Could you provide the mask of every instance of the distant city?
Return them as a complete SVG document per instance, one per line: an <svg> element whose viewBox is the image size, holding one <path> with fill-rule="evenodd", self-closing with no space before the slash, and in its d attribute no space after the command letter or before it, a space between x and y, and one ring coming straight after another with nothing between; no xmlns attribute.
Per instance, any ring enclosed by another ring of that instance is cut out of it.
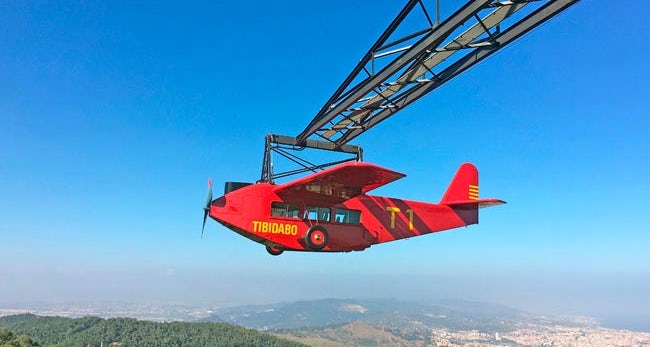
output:
<svg viewBox="0 0 650 347"><path fill-rule="evenodd" d="M57 316L74 318L88 316L107 318L127 317L142 320L162 322L176 321L189 322L222 322L263 331L279 337L312 346L366 345L371 342L375 345L398 346L461 346L470 344L478 346L650 346L650 333L606 328L590 317L558 317L540 316L498 305L461 301L443 301L433 304L425 304L385 299L325 299L265 305L236 306L232 305L197 305L111 302L44 303L32 302L0 305L0 317L28 313L44 316Z"/></svg>
<svg viewBox="0 0 650 347"><path fill-rule="evenodd" d="M35 302L22 302L0 305L0 316L29 313L46 316L57 316L73 318L88 316L95 316L103 318L109 318L126 317L144 320L163 322L172 321L184 321L189 322L199 320L214 314L219 307L186 305L178 304L139 303L102 301L90 301L86 302L63 302L57 303Z"/></svg>

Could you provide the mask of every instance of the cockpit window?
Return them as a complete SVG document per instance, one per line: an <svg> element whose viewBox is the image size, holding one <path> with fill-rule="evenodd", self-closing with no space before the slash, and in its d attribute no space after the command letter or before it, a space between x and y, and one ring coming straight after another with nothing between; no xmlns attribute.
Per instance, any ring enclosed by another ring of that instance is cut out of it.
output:
<svg viewBox="0 0 650 347"><path fill-rule="evenodd" d="M335 214L335 219L334 221L339 223L354 224L359 224L360 222L360 211L356 210L342 209L336 209Z"/></svg>
<svg viewBox="0 0 650 347"><path fill-rule="evenodd" d="M312 220L326 221L330 221L330 208L322 207L307 207L305 211L304 218Z"/></svg>
<svg viewBox="0 0 650 347"><path fill-rule="evenodd" d="M271 216L282 217L299 218L299 207L296 205L286 203L278 202L271 202Z"/></svg>

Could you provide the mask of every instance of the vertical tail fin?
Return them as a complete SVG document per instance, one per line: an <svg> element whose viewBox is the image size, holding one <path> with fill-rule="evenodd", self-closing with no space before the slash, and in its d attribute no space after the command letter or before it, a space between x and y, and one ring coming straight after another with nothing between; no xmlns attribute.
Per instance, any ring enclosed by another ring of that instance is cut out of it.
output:
<svg viewBox="0 0 650 347"><path fill-rule="evenodd" d="M474 200L478 201L479 197L478 186L478 171L474 165L470 163L463 163L460 167L453 178L447 190L441 199L440 204L445 204L449 205L461 202L470 203Z"/></svg>
<svg viewBox="0 0 650 347"><path fill-rule="evenodd" d="M478 171L474 165L470 163L463 163L460 167L451 182L447 190L439 203L450 207L464 220L466 224L474 224L478 223L478 209L480 208L504 204L505 202L501 200L492 198L486 199L479 199L479 194Z"/></svg>

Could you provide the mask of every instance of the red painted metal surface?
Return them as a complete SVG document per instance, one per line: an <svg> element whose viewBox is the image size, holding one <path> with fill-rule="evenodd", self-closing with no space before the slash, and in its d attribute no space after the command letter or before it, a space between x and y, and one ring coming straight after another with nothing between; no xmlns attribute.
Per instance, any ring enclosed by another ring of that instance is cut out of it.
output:
<svg viewBox="0 0 650 347"><path fill-rule="evenodd" d="M275 250L340 252L366 249L372 245L436 232L478 223L478 211L480 207L505 203L497 199L478 199L478 173L474 165L468 163L461 165L439 204L427 203L393 198L367 195L369 191L406 175L369 163L354 162L342 164L282 185L259 183L240 188L212 201L209 210L209 216L230 229L254 241L268 246Z"/></svg>

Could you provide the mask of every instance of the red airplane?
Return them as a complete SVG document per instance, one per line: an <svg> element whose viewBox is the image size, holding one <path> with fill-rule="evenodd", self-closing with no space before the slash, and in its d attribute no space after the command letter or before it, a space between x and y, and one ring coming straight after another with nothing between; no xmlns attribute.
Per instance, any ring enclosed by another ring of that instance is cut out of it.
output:
<svg viewBox="0 0 650 347"><path fill-rule="evenodd" d="M273 255L279 255L285 251L311 251L338 252L361 251L373 245L460 227L478 223L478 208L506 203L498 199L478 199L478 172L475 166L469 163L461 165L442 198L438 204L367 195L372 190L401 178L406 175L376 165L363 162L347 162L284 184L273 184L265 182L253 184L228 182L223 197L212 200L212 189L210 180L203 222L204 227L208 215L228 228L251 240L265 245L268 252Z"/></svg>
<svg viewBox="0 0 650 347"><path fill-rule="evenodd" d="M400 111L571 6L579 0L515 1L469 0L445 19L433 24L421 0L408 0L402 9L301 133L294 137L271 134L266 136L261 179L256 184L227 182L224 195L212 201L211 181L204 210L203 228L208 216L245 237L265 245L269 254L278 255L285 251L313 251L336 252L361 251L373 245L478 223L478 208L505 203L498 199L478 199L478 170L469 162L461 166L438 204L367 195L372 190L406 176L379 166L362 162L362 148L348 143L362 134ZM306 149L324 150L348 154L355 157L323 164L315 164L293 153ZM273 174L272 152L278 154L303 168ZM317 172L284 184L275 184L274 179L311 171ZM420 9L428 21L422 30L410 31L421 27L409 14Z"/></svg>

